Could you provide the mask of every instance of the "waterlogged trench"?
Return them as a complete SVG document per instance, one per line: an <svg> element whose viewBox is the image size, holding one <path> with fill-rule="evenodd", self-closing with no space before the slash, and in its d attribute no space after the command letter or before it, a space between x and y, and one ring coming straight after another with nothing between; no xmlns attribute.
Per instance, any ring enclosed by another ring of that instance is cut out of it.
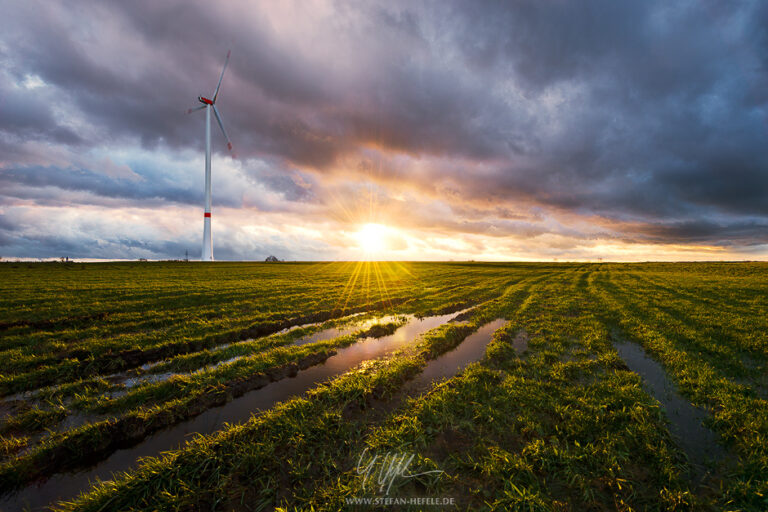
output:
<svg viewBox="0 0 768 512"><path fill-rule="evenodd" d="M487 346L491 340L494 332L507 322L503 319L497 319L484 325L466 338L454 349L430 361L425 367L422 372L407 384L405 390L407 394L412 395L420 393L430 388L438 381L455 376L469 364L480 360L484 356Z"/></svg>
<svg viewBox="0 0 768 512"><path fill-rule="evenodd" d="M687 455L691 469L691 475L695 480L702 481L708 475L711 464L723 460L727 452L717 443L718 435L703 425L707 415L705 411L696 407L680 396L674 384L669 380L663 367L656 361L648 356L640 345L622 340L616 340L613 345L630 370L640 375L643 380L644 387L662 406L670 423L670 429L679 445Z"/></svg>
<svg viewBox="0 0 768 512"><path fill-rule="evenodd" d="M377 318L372 318L364 322L330 327L302 337L289 344L284 346L288 347L295 346L300 346L321 341L324 341L351 334L359 330L366 329L377 323L397 322L398 316L386 316ZM185 374L177 372L164 372L160 373L145 373L133 377L123 376L120 382L128 389L147 383L155 383L167 380L175 376ZM228 364L253 356L253 353L245 353L204 366L188 373L190 375L214 369L223 365ZM228 344L215 348L222 351L234 344ZM112 393L113 397L125 393L124 390ZM163 362L154 363L152 367L159 367ZM319 324L306 324L301 327ZM285 329L285 333L294 329Z"/></svg>
<svg viewBox="0 0 768 512"><path fill-rule="evenodd" d="M223 427L225 423L235 424L246 421L255 413L266 410L283 401L302 394L322 382L342 374L364 361L381 357L400 348L413 341L422 334L445 323L462 312L455 312L449 314L413 319L399 328L391 335L376 339L368 338L341 349L322 364L301 371L294 377L272 382L261 388L247 393L223 406L210 409L190 420L151 435L135 446L117 451L91 469L79 472L58 474L38 484L33 484L0 500L0 510L8 512L23 509L40 510L55 502L73 498L80 493L89 489L94 480L111 480L113 474L134 468L139 458L157 455L161 452L176 449L182 445L195 434L209 434Z"/></svg>

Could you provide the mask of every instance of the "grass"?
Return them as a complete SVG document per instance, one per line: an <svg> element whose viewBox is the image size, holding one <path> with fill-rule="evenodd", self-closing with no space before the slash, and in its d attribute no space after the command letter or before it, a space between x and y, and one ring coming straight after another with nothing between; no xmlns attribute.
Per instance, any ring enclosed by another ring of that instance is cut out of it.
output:
<svg viewBox="0 0 768 512"><path fill-rule="evenodd" d="M67 404L69 411L59 402L46 409L35 407L14 417L3 426L5 432L31 432L63 420L69 412L111 413L109 418L92 421L78 428L53 433L23 454L0 465L0 479L4 484L3 489L18 487L40 476L47 476L53 469L74 468L106 456L124 444L135 442L157 430L187 419L210 407L231 399L234 390L246 383L249 390L290 375L294 371L300 368L320 363L333 354L334 349L346 346L373 333L380 337L394 332L405 320L377 324L348 335L295 347L278 346L248 355L246 351L240 351L241 359L219 366L203 368L191 374L176 375L167 380L140 385L115 398L104 395L78 395ZM111 442L107 444L98 441L108 434Z"/></svg>
<svg viewBox="0 0 768 512"><path fill-rule="evenodd" d="M536 290L521 309L508 313L509 325L497 333L484 361L426 395L410 401L405 408L371 433L366 444L372 452L404 451L420 454L419 467L445 470L444 477L433 482L407 482L397 493L456 496L462 508L502 510L584 510L598 507L639 510L656 508L668 510L699 505L681 476L683 463L669 436L657 405L643 392L637 376L623 370L623 365L607 342L605 326L585 311L573 319L572 314L584 306L583 293L570 283L570 276L561 276ZM333 491L323 493L318 502L344 504L344 498L361 494L360 479L350 472ZM526 355L511 349L511 339L523 329L530 338Z"/></svg>
<svg viewBox="0 0 768 512"><path fill-rule="evenodd" d="M752 277L739 279L740 287L726 287L721 276L709 277L710 286L699 283L697 293L686 291L679 277L665 280L663 286L658 285L659 276L651 274L647 280L640 275L622 275L607 273L595 278L592 287L595 295L606 306L606 315L630 337L641 344L663 364L684 395L694 404L707 408L711 413L710 426L721 435L738 460L732 470L732 482L724 496L724 506L746 505L756 510L768 507L768 412L766 408L766 375L768 371L768 344L766 338L765 296L755 290L762 283L753 281ZM725 307L719 308L712 297L718 294L723 297Z"/></svg>
<svg viewBox="0 0 768 512"><path fill-rule="evenodd" d="M163 461L162 469L174 471L175 466L182 471L172 478L174 490L164 490L167 501L149 506L163 508L173 502L175 507L206 507L211 491L199 487L209 476L203 467L212 469L223 477L231 466L224 460L231 460L238 467L247 466L252 469L236 477L240 485L226 491L233 507L235 502L267 504L281 493L293 491L297 493L305 492L306 476L335 478L329 470L334 464L339 452L359 439L368 424L381 413L376 406L385 404L406 380L416 374L427 361L449 350L485 321L494 316L499 303L491 303L478 310L470 323L441 326L425 334L419 342L387 359L371 362L313 391L305 398L288 402L240 427L227 430L226 434L209 439L202 438L193 444L195 452L187 463L181 464L171 455ZM137 483L128 485L143 495L147 490L146 485L154 485L157 469L137 477ZM115 502L112 496L105 496L111 507L135 506L135 496L127 490L122 498ZM206 454L218 453L219 462L211 466ZM97 499L88 506L97 509L104 504ZM253 497L253 489L262 488L261 493ZM250 442L255 437L262 439L260 443ZM290 468L285 467L285 460L291 460ZM275 478L281 478L280 485L276 485Z"/></svg>
<svg viewBox="0 0 768 512"><path fill-rule="evenodd" d="M290 346L297 338L346 321L349 313L431 315L476 306L458 323L440 325L386 358L367 362L245 422L196 439L184 448L145 460L138 469L95 487L75 500L57 504L60 510L333 510L358 508L348 500L383 497L375 486L365 485L357 467L361 454L413 454L412 470L442 472L438 475L394 480L390 496L451 496L459 510L763 510L768 508L768 337L768 264L424 264L168 264L0 264L5 317L0 319L0 346L5 362L0 388L5 395L44 388L18 402L4 401L8 416L0 427L0 480L7 489L77 465L90 451L103 454L114 448L115 424L129 428L135 442L157 429L227 402L235 389L243 393L274 377L285 376L307 357L317 364L331 352L358 341L360 332L302 346ZM692 477L686 454L668 428L672 418L645 389L642 378L628 369L612 345L617 338L636 343L661 364L684 399L708 412L706 426L716 432L728 458L711 466L712 474L701 482ZM461 343L466 336L497 317L508 320L494 335L483 360L421 394L413 394L407 384L428 364ZM105 377L113 371L129 371L148 361L160 362L148 373L181 372L182 376L125 390ZM109 416L45 434L72 412ZM327 323L280 334L279 329L308 321ZM527 351L515 350L515 339L527 339ZM229 365L211 366L233 357L242 357Z"/></svg>
<svg viewBox="0 0 768 512"><path fill-rule="evenodd" d="M128 369L153 360L196 351L223 343L269 334L294 324L329 319L351 313L409 303L409 309L420 311L469 299L482 300L495 292L484 286L482 276L461 276L460 265L434 275L426 265L379 264L375 266L359 264L297 264L273 265L244 264L154 263L150 264L95 264L86 266L70 264L0 264L3 289L9 295L0 300L0 309L7 313L0 323L0 349L10 356L0 375L0 393L9 394L80 379L91 375ZM412 287L417 280L427 286Z"/></svg>

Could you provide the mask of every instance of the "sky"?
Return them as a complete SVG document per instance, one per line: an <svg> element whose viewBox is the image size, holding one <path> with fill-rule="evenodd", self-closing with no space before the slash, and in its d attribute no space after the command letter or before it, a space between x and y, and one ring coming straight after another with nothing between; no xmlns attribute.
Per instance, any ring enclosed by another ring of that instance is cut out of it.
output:
<svg viewBox="0 0 768 512"><path fill-rule="evenodd" d="M759 1L686 0L641 2L537 0L470 2L430 1L130 1L29 1L4 3L0 26L0 256L94 258L199 258L202 241L204 190L204 113L187 114L199 95L211 97L228 50L232 53L217 103L236 155L233 159L218 128L213 124L213 244L217 260L262 260L271 254L285 260L623 260L768 260L768 3Z"/></svg>

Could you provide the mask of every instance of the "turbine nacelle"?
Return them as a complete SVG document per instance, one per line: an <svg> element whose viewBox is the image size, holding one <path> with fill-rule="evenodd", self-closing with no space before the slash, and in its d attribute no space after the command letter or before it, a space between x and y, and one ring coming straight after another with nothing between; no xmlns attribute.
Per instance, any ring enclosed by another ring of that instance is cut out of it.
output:
<svg viewBox="0 0 768 512"><path fill-rule="evenodd" d="M215 104L214 103L214 101L209 99L202 96L198 96L198 101L204 104L211 105Z"/></svg>

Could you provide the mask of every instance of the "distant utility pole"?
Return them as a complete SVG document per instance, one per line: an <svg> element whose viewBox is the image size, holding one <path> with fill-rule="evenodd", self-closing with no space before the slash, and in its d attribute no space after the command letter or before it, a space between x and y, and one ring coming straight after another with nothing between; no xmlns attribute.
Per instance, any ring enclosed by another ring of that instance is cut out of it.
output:
<svg viewBox="0 0 768 512"><path fill-rule="evenodd" d="M187 262L189 261L188 256L188 250L185 250L185 261Z"/></svg>

